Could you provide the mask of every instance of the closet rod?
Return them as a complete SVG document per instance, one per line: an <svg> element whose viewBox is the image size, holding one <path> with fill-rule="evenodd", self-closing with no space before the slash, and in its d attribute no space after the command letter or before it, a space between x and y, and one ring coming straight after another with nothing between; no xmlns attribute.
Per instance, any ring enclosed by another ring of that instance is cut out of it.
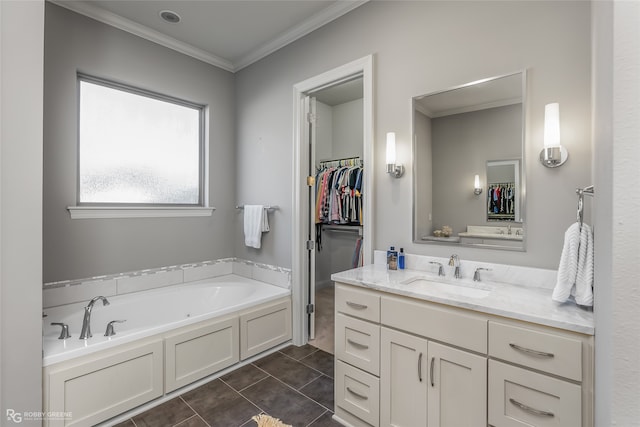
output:
<svg viewBox="0 0 640 427"><path fill-rule="evenodd" d="M336 159L326 160L320 161L317 163L321 166L323 166L329 164L334 164L334 163L339 165L341 162L345 162L352 161L359 166L363 166L363 162L361 158L362 157L356 156L358 157L351 157Z"/></svg>
<svg viewBox="0 0 640 427"><path fill-rule="evenodd" d="M268 206L264 206L265 209L270 210L278 210L279 208L280 207L276 205L272 206L266 205ZM239 209L244 209L244 205L238 205L234 208Z"/></svg>

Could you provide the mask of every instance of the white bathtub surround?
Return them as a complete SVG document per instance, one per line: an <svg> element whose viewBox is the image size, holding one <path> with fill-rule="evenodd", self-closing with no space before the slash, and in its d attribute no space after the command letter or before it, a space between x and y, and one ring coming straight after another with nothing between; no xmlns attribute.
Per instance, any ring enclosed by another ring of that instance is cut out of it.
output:
<svg viewBox="0 0 640 427"><path fill-rule="evenodd" d="M162 287L184 283L183 270L177 270L166 270L146 272L139 274L119 278L116 280L117 284L117 294L119 295L133 292L137 292Z"/></svg>
<svg viewBox="0 0 640 427"><path fill-rule="evenodd" d="M253 279L287 289L291 289L291 273L290 269L234 258L222 259L151 269L73 280L45 283L43 287L43 307L47 308L67 304L86 301L98 295L102 295L107 297L186 283L198 280L223 276L233 274L247 278Z"/></svg>
<svg viewBox="0 0 640 427"><path fill-rule="evenodd" d="M206 264L183 266L184 282L189 282L208 278L221 276L233 273L233 266L234 262L231 260L226 260L223 262L217 262Z"/></svg>
<svg viewBox="0 0 640 427"><path fill-rule="evenodd" d="M104 422L125 412L165 397L175 396L175 392L196 382L212 378L224 370L292 341L291 290L231 274L194 282L109 297L109 306L95 305L91 318L93 337L79 340L84 302L45 309L47 321L66 323L71 333L71 338L60 340L56 328L46 323L43 332L44 412L59 412L73 408L73 421L79 425L95 425ZM116 335L104 336L105 328L114 320L126 321L115 325ZM45 420L44 427L56 427L65 424L56 420Z"/></svg>
<svg viewBox="0 0 640 427"><path fill-rule="evenodd" d="M87 301L44 309L47 316L44 328L44 351L43 366L101 350L211 318L221 316L290 295L290 290L235 275L226 275L185 284L120 295L108 296L109 305L96 304L92 312L91 323L93 337L87 340L79 339L83 310ZM66 323L69 327L72 337L65 340L58 340L59 327L50 325L51 321ZM105 327L111 320L125 320L127 322L115 325L116 334L111 337L104 337Z"/></svg>
<svg viewBox="0 0 640 427"><path fill-rule="evenodd" d="M117 294L117 283L116 279L112 279L104 278L105 279L92 280L81 282L65 282L58 282L45 287L43 291L43 306L44 308L74 303L82 301L88 301L98 295L106 295L108 296ZM83 286L76 286L81 284Z"/></svg>

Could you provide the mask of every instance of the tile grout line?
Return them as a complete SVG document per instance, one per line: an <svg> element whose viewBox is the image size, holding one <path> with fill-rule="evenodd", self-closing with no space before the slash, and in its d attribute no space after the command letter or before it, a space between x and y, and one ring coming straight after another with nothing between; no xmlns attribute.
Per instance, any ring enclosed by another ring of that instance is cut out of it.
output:
<svg viewBox="0 0 640 427"><path fill-rule="evenodd" d="M306 427L310 427L318 420L328 412L330 411L326 410L316 418L309 423Z"/></svg>
<svg viewBox="0 0 640 427"><path fill-rule="evenodd" d="M173 425L172 427L181 427L179 426L185 423L189 420L195 417L200 418L208 427L212 427L205 421L200 417L198 413L194 411L195 413L191 416L183 420L178 423Z"/></svg>
<svg viewBox="0 0 640 427"><path fill-rule="evenodd" d="M190 405L188 403L183 397L184 393L177 397L179 397L194 413L194 415L198 416L208 427L211 427L209 423L200 415L198 411L197 411ZM187 419L193 418L193 416L188 418ZM183 422L185 421L187 420L183 420Z"/></svg>
<svg viewBox="0 0 640 427"><path fill-rule="evenodd" d="M262 413L269 414L263 408L245 396L239 391L236 391L237 394L254 406ZM264 378L252 384L252 386L257 384L267 379L270 376L267 372L267 377ZM242 389L245 390L251 386L249 386ZM231 387L231 389L235 391L236 390ZM245 421L245 423L243 425L247 423ZM248 420L249 421L252 419Z"/></svg>

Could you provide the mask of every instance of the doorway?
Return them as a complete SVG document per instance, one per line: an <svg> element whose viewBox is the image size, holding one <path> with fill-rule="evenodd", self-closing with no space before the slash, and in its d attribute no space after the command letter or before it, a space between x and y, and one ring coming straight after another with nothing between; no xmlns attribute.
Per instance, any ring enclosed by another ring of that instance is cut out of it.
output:
<svg viewBox="0 0 640 427"><path fill-rule="evenodd" d="M372 56L368 56L300 83L294 86L294 170L292 266L293 325L294 344L303 345L313 338L314 344L327 351L333 353L333 284L330 279L331 273L352 268L357 240L361 238L358 263L370 264L373 253L372 231L373 217L373 185L372 173L362 172L361 179L367 195L362 198L362 219L357 221L337 221L333 224L316 226L316 193L315 179L319 168L332 162L358 162L365 167L373 164ZM346 118L351 117L351 122L357 109L358 130L345 124ZM331 122L329 127L317 127L315 121L318 117L324 124ZM349 132L352 137L342 137Z"/></svg>

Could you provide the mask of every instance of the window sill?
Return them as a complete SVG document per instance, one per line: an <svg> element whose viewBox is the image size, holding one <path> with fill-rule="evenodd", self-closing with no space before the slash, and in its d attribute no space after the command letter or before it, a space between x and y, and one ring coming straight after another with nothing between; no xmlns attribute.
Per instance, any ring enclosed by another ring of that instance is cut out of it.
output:
<svg viewBox="0 0 640 427"><path fill-rule="evenodd" d="M215 208L213 207L120 207L98 206L69 206L67 208L72 219L94 219L101 218L105 219L112 218L143 218L176 217L194 217L211 216Z"/></svg>

